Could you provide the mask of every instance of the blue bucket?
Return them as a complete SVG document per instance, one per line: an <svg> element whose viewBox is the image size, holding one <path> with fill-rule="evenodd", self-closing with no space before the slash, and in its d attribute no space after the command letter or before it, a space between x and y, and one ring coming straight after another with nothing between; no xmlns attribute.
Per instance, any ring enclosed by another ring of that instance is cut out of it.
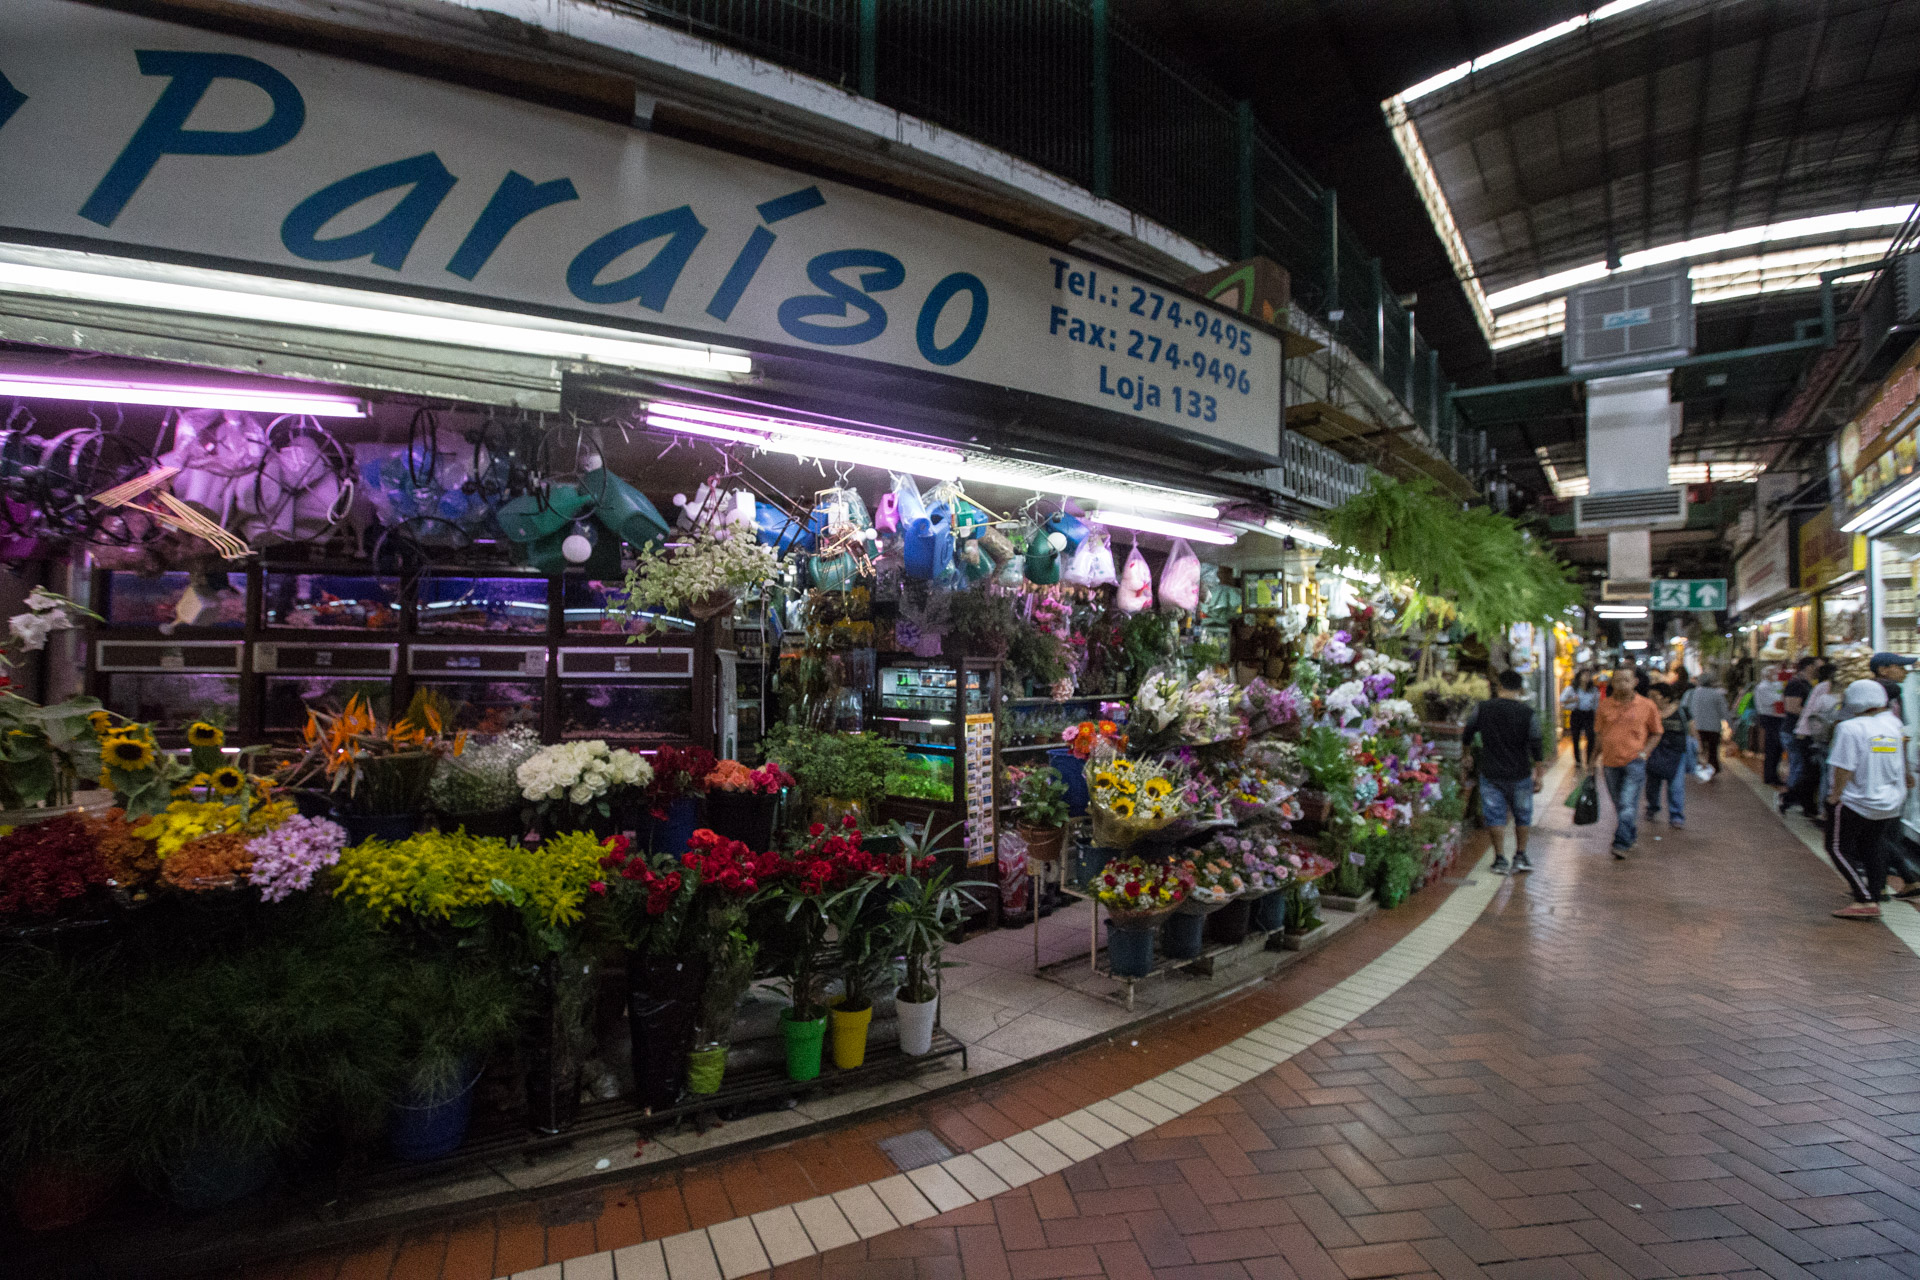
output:
<svg viewBox="0 0 1920 1280"><path fill-rule="evenodd" d="M1073 845L1070 883L1081 885L1089 884L1121 851L1108 847L1085 845Z"/></svg>
<svg viewBox="0 0 1920 1280"><path fill-rule="evenodd" d="M1203 947L1203 938L1206 920L1206 915L1177 912L1168 918L1164 927L1163 947L1168 957L1175 959L1192 959L1199 956Z"/></svg>
<svg viewBox="0 0 1920 1280"><path fill-rule="evenodd" d="M1072 817L1085 817L1090 798L1085 773L1085 761L1078 757L1068 747L1057 747L1048 752L1048 762L1060 775L1066 786L1066 799Z"/></svg>
<svg viewBox="0 0 1920 1280"><path fill-rule="evenodd" d="M699 801L692 797L681 797L669 802L665 819L655 817L650 813L643 816L647 846L651 853L665 853L678 856L686 852L692 833L699 825Z"/></svg>
<svg viewBox="0 0 1920 1280"><path fill-rule="evenodd" d="M408 1161L429 1161L449 1155L463 1143L469 1124L473 1094L480 1073L476 1069L468 1075L466 1083L449 1096L434 1099L415 1094L389 1104L389 1149L396 1158Z"/></svg>
<svg viewBox="0 0 1920 1280"><path fill-rule="evenodd" d="M1256 929L1267 932L1279 932L1284 930L1285 912L1287 894L1285 890L1276 890L1255 901L1253 909L1253 924Z"/></svg>
<svg viewBox="0 0 1920 1280"><path fill-rule="evenodd" d="M1114 977L1137 978L1146 976L1153 967L1155 930L1151 924L1121 926L1109 918L1107 925L1107 947L1110 970Z"/></svg>

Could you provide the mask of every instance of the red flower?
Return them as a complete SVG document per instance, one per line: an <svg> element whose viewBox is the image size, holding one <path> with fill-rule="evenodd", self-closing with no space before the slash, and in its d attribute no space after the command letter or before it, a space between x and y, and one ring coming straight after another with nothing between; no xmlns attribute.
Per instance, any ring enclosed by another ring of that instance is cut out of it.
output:
<svg viewBox="0 0 1920 1280"><path fill-rule="evenodd" d="M602 881L594 881L589 884L588 888L597 895L604 895L607 891L607 885Z"/></svg>

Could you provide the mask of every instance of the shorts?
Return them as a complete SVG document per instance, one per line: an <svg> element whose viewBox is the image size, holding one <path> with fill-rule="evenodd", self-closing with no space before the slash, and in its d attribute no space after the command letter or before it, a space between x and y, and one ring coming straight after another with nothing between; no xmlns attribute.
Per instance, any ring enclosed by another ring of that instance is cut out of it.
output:
<svg viewBox="0 0 1920 1280"><path fill-rule="evenodd" d="M1505 826L1510 814L1516 826L1531 826L1534 792L1532 776L1512 781L1494 780L1483 775L1479 779L1481 795L1480 799L1482 819L1488 828Z"/></svg>

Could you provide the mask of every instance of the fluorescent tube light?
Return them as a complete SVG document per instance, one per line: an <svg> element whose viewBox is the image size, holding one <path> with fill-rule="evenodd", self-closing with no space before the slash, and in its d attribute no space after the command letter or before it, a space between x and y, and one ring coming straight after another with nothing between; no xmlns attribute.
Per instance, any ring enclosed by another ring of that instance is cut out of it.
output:
<svg viewBox="0 0 1920 1280"><path fill-rule="evenodd" d="M1648 642L1644 640L1627 640L1622 643L1623 650L1636 651L1648 649Z"/></svg>
<svg viewBox="0 0 1920 1280"><path fill-rule="evenodd" d="M1320 532L1274 518L1265 522L1265 530L1279 536L1292 538L1296 541L1322 548L1330 548L1334 546L1333 540Z"/></svg>
<svg viewBox="0 0 1920 1280"><path fill-rule="evenodd" d="M0 372L0 395L82 402L239 410L267 414L301 414L317 417L366 418L366 402L352 396L299 389L252 388L125 379L92 379L42 374Z"/></svg>
<svg viewBox="0 0 1920 1280"><path fill-rule="evenodd" d="M1237 540L1238 535L1216 527L1189 524L1130 513L1116 512L1100 509L1086 515L1088 521L1106 526L1123 528L1158 534L1172 538L1183 538L1215 545L1233 545Z"/></svg>
<svg viewBox="0 0 1920 1280"><path fill-rule="evenodd" d="M370 290L322 285L71 251L0 245L0 293L15 293L384 337L535 356L595 362L620 367L712 375L748 374L753 364L745 353L645 339L614 328L569 323L477 306L438 302Z"/></svg>
<svg viewBox="0 0 1920 1280"><path fill-rule="evenodd" d="M1920 503L1920 473L1905 481L1884 497L1870 504L1842 526L1842 532L1851 534L1910 515Z"/></svg>

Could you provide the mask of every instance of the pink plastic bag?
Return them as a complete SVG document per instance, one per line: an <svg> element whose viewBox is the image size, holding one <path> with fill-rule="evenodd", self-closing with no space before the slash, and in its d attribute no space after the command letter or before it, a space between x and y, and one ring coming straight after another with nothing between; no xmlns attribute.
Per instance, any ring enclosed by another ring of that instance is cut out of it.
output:
<svg viewBox="0 0 1920 1280"><path fill-rule="evenodd" d="M1198 609L1201 566L1197 556L1184 539L1175 539L1163 570L1159 587L1159 598L1162 605L1192 613Z"/></svg>
<svg viewBox="0 0 1920 1280"><path fill-rule="evenodd" d="M1151 574L1148 564L1136 545L1131 550L1120 572L1115 604L1124 613L1138 613L1151 607L1153 599Z"/></svg>

